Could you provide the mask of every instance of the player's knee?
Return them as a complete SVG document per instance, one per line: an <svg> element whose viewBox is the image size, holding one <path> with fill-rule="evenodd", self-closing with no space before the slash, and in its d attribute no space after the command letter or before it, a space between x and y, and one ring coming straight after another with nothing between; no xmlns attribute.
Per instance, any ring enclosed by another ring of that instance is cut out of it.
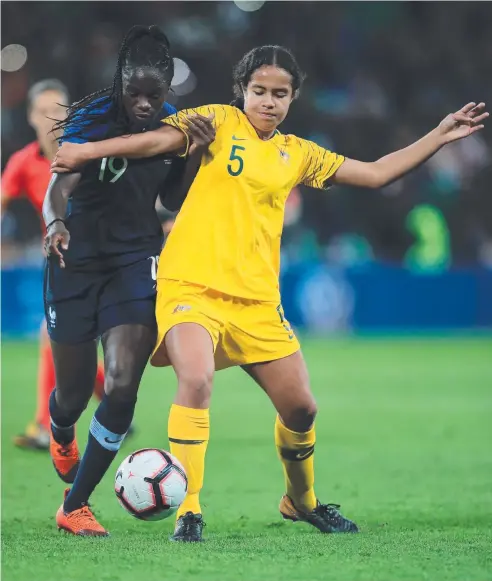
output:
<svg viewBox="0 0 492 581"><path fill-rule="evenodd" d="M315 401L312 399L305 402L302 402L295 406L284 415L282 415L282 419L285 425L291 430L297 432L305 432L309 430L314 423L317 413L317 406Z"/></svg>
<svg viewBox="0 0 492 581"><path fill-rule="evenodd" d="M180 401L192 407L208 407L211 395L213 379L213 372L205 369L188 369L178 373L178 392Z"/></svg>
<svg viewBox="0 0 492 581"><path fill-rule="evenodd" d="M77 389L67 390L63 390L58 389L56 399L58 405L64 414L71 416L75 414L81 414L86 408L90 399L85 396L85 391Z"/></svg>
<svg viewBox="0 0 492 581"><path fill-rule="evenodd" d="M122 362L110 362L105 371L105 384L104 389L108 397L119 400L131 400L135 399L138 390L139 382L135 377L135 374L131 364Z"/></svg>

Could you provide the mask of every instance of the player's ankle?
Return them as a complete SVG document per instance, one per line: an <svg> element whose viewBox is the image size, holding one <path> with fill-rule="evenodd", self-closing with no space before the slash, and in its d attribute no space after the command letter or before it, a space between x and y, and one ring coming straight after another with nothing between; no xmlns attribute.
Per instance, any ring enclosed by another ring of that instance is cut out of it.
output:
<svg viewBox="0 0 492 581"><path fill-rule="evenodd" d="M303 513L307 514L311 512L316 508L317 504L317 499L312 490L307 493L301 494L293 494L295 493L288 494L296 510Z"/></svg>
<svg viewBox="0 0 492 581"><path fill-rule="evenodd" d="M188 493L185 499L179 508L176 518L178 519L182 516L191 511L194 514L202 514L201 508L199 500L199 493Z"/></svg>
<svg viewBox="0 0 492 581"><path fill-rule="evenodd" d="M70 498L70 492L65 499L63 506L63 510L65 514L68 514L75 511L80 509L88 504L88 499L82 500L79 498Z"/></svg>

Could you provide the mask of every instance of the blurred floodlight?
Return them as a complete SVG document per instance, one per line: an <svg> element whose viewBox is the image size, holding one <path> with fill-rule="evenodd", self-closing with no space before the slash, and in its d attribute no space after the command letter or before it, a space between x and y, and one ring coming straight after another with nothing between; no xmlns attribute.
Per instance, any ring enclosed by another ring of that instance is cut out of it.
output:
<svg viewBox="0 0 492 581"><path fill-rule="evenodd" d="M185 61L178 58L174 58L174 75L172 85L173 92L178 96L182 96L192 92L195 88L197 83L197 79Z"/></svg>
<svg viewBox="0 0 492 581"><path fill-rule="evenodd" d="M1 51L1 70L7 72L13 72L17 71L23 67L27 60L27 50L24 46L17 44L11 44L4 47Z"/></svg>
<svg viewBox="0 0 492 581"><path fill-rule="evenodd" d="M189 66L182 60L178 58L174 58L174 74L172 82L173 87L178 86L182 84L186 81L189 76L191 72Z"/></svg>
<svg viewBox="0 0 492 581"><path fill-rule="evenodd" d="M251 12L259 10L265 3L265 1L257 0L234 0L234 4L240 9L246 12Z"/></svg>
<svg viewBox="0 0 492 581"><path fill-rule="evenodd" d="M174 94L179 97L191 93L196 87L197 83L197 79L191 70L190 73L185 82L177 86L172 87Z"/></svg>

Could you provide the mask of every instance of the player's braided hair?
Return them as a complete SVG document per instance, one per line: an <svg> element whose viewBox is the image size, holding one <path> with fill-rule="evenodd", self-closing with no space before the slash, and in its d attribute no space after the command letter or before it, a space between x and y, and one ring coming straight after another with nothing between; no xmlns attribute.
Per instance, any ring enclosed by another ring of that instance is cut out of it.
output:
<svg viewBox="0 0 492 581"><path fill-rule="evenodd" d="M248 52L242 58L233 68L233 89L235 98L230 104L241 109L244 109L244 103L243 92L255 71L265 65L273 65L286 71L292 76L292 87L294 96L297 97L305 77L294 56L290 50L284 47L276 45L264 45L266 46L256 47Z"/></svg>
<svg viewBox="0 0 492 581"><path fill-rule="evenodd" d="M156 69L155 73L164 82L171 83L174 73L174 63L170 53L170 44L168 38L160 28L154 25L150 26L136 25L131 28L126 35L119 50L117 64L112 86L100 90L86 96L69 107L66 119L57 123L54 129L65 129L70 128L70 136L76 136L86 134L88 129L97 126L111 126L112 133L128 132L129 122L123 103L123 76L141 67ZM80 126L81 117L80 113L84 108L83 127Z"/></svg>

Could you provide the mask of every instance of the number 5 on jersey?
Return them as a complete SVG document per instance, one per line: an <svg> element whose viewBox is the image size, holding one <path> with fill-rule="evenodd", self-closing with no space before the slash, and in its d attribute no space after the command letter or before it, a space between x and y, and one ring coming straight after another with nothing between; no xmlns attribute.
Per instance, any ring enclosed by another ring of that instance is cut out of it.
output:
<svg viewBox="0 0 492 581"><path fill-rule="evenodd" d="M128 166L128 160L125 158L119 158L112 157L108 158L102 158L99 175L99 181L103 182L104 180L106 169L114 176L109 180L110 184L115 182L122 177ZM114 162L117 159L121 160L122 164L121 168L115 168Z"/></svg>
<svg viewBox="0 0 492 581"><path fill-rule="evenodd" d="M237 145L233 145L231 151L229 159L232 162L227 166L228 172L231 176L235 177L241 174L243 170L244 166L244 161L242 157L236 152L241 151L245 151L245 147Z"/></svg>

